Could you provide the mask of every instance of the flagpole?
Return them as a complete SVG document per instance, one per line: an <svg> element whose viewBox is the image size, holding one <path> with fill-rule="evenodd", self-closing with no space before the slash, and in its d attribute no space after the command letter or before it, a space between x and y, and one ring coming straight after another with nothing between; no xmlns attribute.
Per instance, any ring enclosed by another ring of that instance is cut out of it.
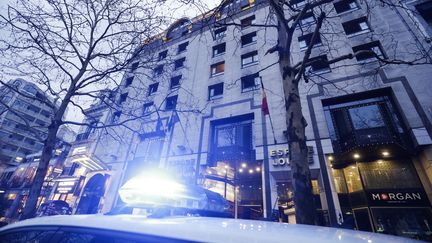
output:
<svg viewBox="0 0 432 243"><path fill-rule="evenodd" d="M271 112L266 113L269 115L269 119L270 123L273 136L274 140L274 144L277 144L276 136L275 135L274 128L272 120L270 113ZM262 78L260 81L262 89L264 93L265 98L266 96L264 86L262 80ZM267 103L267 98L266 101Z"/></svg>

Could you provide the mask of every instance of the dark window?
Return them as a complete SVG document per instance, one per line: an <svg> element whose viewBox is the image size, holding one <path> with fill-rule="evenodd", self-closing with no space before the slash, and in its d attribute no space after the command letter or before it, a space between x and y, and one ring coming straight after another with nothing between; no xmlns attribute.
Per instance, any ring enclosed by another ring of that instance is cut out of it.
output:
<svg viewBox="0 0 432 243"><path fill-rule="evenodd" d="M366 17L362 17L362 18L355 19L344 23L342 23L342 25L346 34L349 35L355 34L358 33L362 33L367 31L370 29Z"/></svg>
<svg viewBox="0 0 432 243"><path fill-rule="evenodd" d="M154 70L154 74L157 75L161 75L163 72L163 67L164 69L163 65L161 65L157 66Z"/></svg>
<svg viewBox="0 0 432 243"><path fill-rule="evenodd" d="M349 11L357 9L359 9L359 7L356 1L354 0L344 0L334 3L334 5L335 9L338 14Z"/></svg>
<svg viewBox="0 0 432 243"><path fill-rule="evenodd" d="M218 56L225 53L226 49L226 43L223 43L212 47L213 55L213 57Z"/></svg>
<svg viewBox="0 0 432 243"><path fill-rule="evenodd" d="M255 74L248 75L241 78L241 86L242 92L258 89L260 85L260 81L261 79L259 75L259 73L253 73Z"/></svg>
<svg viewBox="0 0 432 243"><path fill-rule="evenodd" d="M227 29L226 27L222 27L214 30L214 35L215 39L223 38L225 35Z"/></svg>
<svg viewBox="0 0 432 243"><path fill-rule="evenodd" d="M186 51L187 47L189 43L187 42L183 43L178 46L178 53L180 53Z"/></svg>
<svg viewBox="0 0 432 243"><path fill-rule="evenodd" d="M241 39L241 45L244 46L254 43L256 43L257 39L257 36L256 32L253 32L242 36Z"/></svg>
<svg viewBox="0 0 432 243"><path fill-rule="evenodd" d="M53 236L56 231L54 230L29 230L24 229L20 230L16 230L13 232L4 234L0 236L0 242L16 243L27 242L50 242L51 237Z"/></svg>
<svg viewBox="0 0 432 243"><path fill-rule="evenodd" d="M128 94L129 93L123 93L122 95L121 93L119 100L119 104L121 104L127 100Z"/></svg>
<svg viewBox="0 0 432 243"><path fill-rule="evenodd" d="M245 18L241 20L241 28L243 29L248 27L254 24L255 24L255 15L252 15L252 16Z"/></svg>
<svg viewBox="0 0 432 243"><path fill-rule="evenodd" d="M133 72L138 68L139 64L139 62L136 62L132 64L131 67L131 72Z"/></svg>
<svg viewBox="0 0 432 243"><path fill-rule="evenodd" d="M432 2L428 1L421 4L416 5L415 7L418 12L421 16L426 22L429 26L430 27L432 27Z"/></svg>
<svg viewBox="0 0 432 243"><path fill-rule="evenodd" d="M165 51L160 52L158 56L158 59L159 61L165 59L167 56L168 50L163 50Z"/></svg>
<svg viewBox="0 0 432 243"><path fill-rule="evenodd" d="M224 62L219 62L221 63L218 63L211 65L211 76L213 76L224 73Z"/></svg>
<svg viewBox="0 0 432 243"><path fill-rule="evenodd" d="M292 7L297 8L299 8L305 5L306 3L306 1L304 0L290 0L289 3Z"/></svg>
<svg viewBox="0 0 432 243"><path fill-rule="evenodd" d="M182 75L177 75L179 76L175 76L171 78L170 83L170 88L172 89L176 88L180 86L180 81L182 77Z"/></svg>
<svg viewBox="0 0 432 243"><path fill-rule="evenodd" d="M385 59L385 55L384 55L380 44L379 41L375 41L370 43L369 43L357 46L356 46L352 48L354 53L361 51L368 51L370 52L361 53L355 56L358 61L363 61L365 60L372 59L376 58L375 54L380 57Z"/></svg>
<svg viewBox="0 0 432 243"><path fill-rule="evenodd" d="M326 72L330 71L330 68L326 54L321 56L318 56L310 59L311 63L310 68L311 66L311 71L315 73L319 73Z"/></svg>
<svg viewBox="0 0 432 243"><path fill-rule="evenodd" d="M172 97L168 97L166 98L166 102L165 109L168 110L173 110L175 109L177 104L177 100L178 96L170 96Z"/></svg>
<svg viewBox="0 0 432 243"><path fill-rule="evenodd" d="M384 120L381 114L380 109L378 105L367 105L369 106L364 106L349 108L349 110L348 110L353 126L354 130L362 129L366 129L373 128L382 127L385 125Z"/></svg>
<svg viewBox="0 0 432 243"><path fill-rule="evenodd" d="M159 83L152 83L154 84L150 84L148 90L148 96L149 96L155 93L156 91L157 93Z"/></svg>
<svg viewBox="0 0 432 243"><path fill-rule="evenodd" d="M249 122L244 122L237 124L230 124L219 126L215 128L215 143L216 147L224 147L237 146L245 148L252 148L252 125L249 120Z"/></svg>
<svg viewBox="0 0 432 243"><path fill-rule="evenodd" d="M223 83L217 83L219 84L212 85L208 87L209 95L208 99L210 100L222 97L223 93Z"/></svg>
<svg viewBox="0 0 432 243"><path fill-rule="evenodd" d="M248 53L241 56L241 61L242 67L246 67L247 66L258 62L258 55L257 51L253 51L253 52Z"/></svg>
<svg viewBox="0 0 432 243"><path fill-rule="evenodd" d="M183 58L182 58L175 60L174 65L175 70L179 69L180 68L184 67L184 63L186 59L184 56Z"/></svg>
<svg viewBox="0 0 432 243"><path fill-rule="evenodd" d="M154 105L154 103L152 102L150 102L143 105L143 115L149 115L151 112Z"/></svg>
<svg viewBox="0 0 432 243"><path fill-rule="evenodd" d="M298 40L300 48L301 49L307 48L310 44L312 39L313 33L309 33L311 34L308 34L298 37ZM318 35L315 40L314 45L320 44L321 42L321 40L320 35Z"/></svg>
<svg viewBox="0 0 432 243"><path fill-rule="evenodd" d="M134 76L130 77L129 76L126 80L125 85L127 87L131 85L134 79Z"/></svg>
<svg viewBox="0 0 432 243"><path fill-rule="evenodd" d="M116 111L115 113L114 111L111 121L113 123L117 123L119 120L121 116L122 112L120 111Z"/></svg>
<svg viewBox="0 0 432 243"><path fill-rule="evenodd" d="M300 20L300 25L303 26L307 26L312 24L315 23L315 18L313 13L311 12L307 12Z"/></svg>

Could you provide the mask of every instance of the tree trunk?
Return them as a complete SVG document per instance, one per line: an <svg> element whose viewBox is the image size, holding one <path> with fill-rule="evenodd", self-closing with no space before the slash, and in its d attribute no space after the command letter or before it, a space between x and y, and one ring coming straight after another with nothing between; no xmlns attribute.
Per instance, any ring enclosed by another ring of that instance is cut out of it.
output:
<svg viewBox="0 0 432 243"><path fill-rule="evenodd" d="M312 190L311 178L308 160L308 153L306 143L305 128L307 124L303 116L300 97L299 94L298 84L294 80L294 72L288 71L290 66L289 56L280 58L280 64L283 80L284 95L285 99L286 117L287 132L288 136L289 154L292 177L292 183L294 194L294 202L295 206L296 222L300 224L305 224L314 225L316 222L316 212Z"/></svg>
<svg viewBox="0 0 432 243"><path fill-rule="evenodd" d="M44 141L44 145L42 153L34 179L27 198L21 219L26 219L31 218L35 216L37 203L43 184L49 165L49 163L52 157L52 154L55 148L56 142L56 137L59 126L52 123L48 128L48 134L46 140Z"/></svg>

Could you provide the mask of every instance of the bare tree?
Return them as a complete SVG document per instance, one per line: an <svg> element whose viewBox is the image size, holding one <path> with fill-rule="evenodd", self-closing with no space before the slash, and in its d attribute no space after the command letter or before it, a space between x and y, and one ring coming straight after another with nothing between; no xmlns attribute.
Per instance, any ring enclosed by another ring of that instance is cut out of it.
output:
<svg viewBox="0 0 432 243"><path fill-rule="evenodd" d="M313 70L315 65L333 66L333 69L344 68L347 64L343 61L365 56L377 59L378 64L372 67L377 71L386 66L393 65L430 65L432 49L426 49L420 44L413 41L409 47L402 48L393 34L387 31L381 32L370 32L371 38L384 39L390 43L386 56L372 48L364 48L341 54L333 42L344 32L338 31L334 20L337 16L332 0L306 0L302 1L280 0L269 0L258 3L269 6L270 11L265 23L250 24L262 29L277 28L277 45L267 50L266 54L277 53L279 59L278 63L283 81L284 101L286 112L287 137L289 148L289 156L290 160L296 217L296 222L303 224L316 224L316 213L312 191L311 177L308 160L308 150L306 144L305 130L307 123L302 111L301 100L301 94L299 86L303 81L307 86L318 85L323 88L323 84L332 82ZM235 7L232 1L223 1L217 8L213 10L215 26L235 26L240 28L242 25L236 16L239 11L239 7ZM387 8L390 12L399 9L413 12L402 3L390 0L372 1L361 1L365 9L367 19L370 19L375 8ZM293 39L296 33L301 35L309 34L305 40L304 53L294 53ZM346 87L340 87L334 84L335 88L342 90ZM327 56L333 57L330 59L324 58ZM348 42L345 46L351 46ZM265 70L271 66L262 68ZM366 69L372 69L369 65ZM224 19L219 17L225 15ZM363 64L359 63L361 69ZM248 9L247 5L243 10ZM322 45L320 48L314 48ZM231 86L236 84L237 80Z"/></svg>
<svg viewBox="0 0 432 243"><path fill-rule="evenodd" d="M56 136L60 126L67 124L81 126L87 126L93 129L106 129L119 126L136 133L141 129L132 123L143 118L142 105L145 101L142 94L149 88L141 84L141 80L126 80L122 77L125 72L141 72L145 75L153 77L153 69L157 59L152 53L156 45L144 45L153 41L171 19L164 1L152 0L97 0L93 1L77 0L68 1L56 0L42 0L34 1L18 0L14 6L8 6L7 13L0 16L0 26L3 32L8 34L1 37L0 44L2 75L10 77L21 77L36 84L45 91L46 95L55 98L53 103L42 97L34 97L20 91L2 79L0 82L10 90L30 99L44 103L53 110L50 119L50 124L45 128L47 132L46 136L40 138L44 145L42 153L23 213L22 219L33 217L40 192L56 142ZM122 111L126 118L121 120L115 119L108 122L93 121L86 112L86 102L99 98L113 113ZM98 95L106 89L120 90L118 86L136 90L133 96L118 92L113 94L110 99L103 99ZM68 109L73 109L89 118L82 122L66 119L65 114ZM36 125L21 117L29 130L35 129ZM2 103L1 108L15 112L9 104ZM136 105L122 106L126 98ZM188 111L197 111L192 106ZM157 107L153 112L164 109Z"/></svg>

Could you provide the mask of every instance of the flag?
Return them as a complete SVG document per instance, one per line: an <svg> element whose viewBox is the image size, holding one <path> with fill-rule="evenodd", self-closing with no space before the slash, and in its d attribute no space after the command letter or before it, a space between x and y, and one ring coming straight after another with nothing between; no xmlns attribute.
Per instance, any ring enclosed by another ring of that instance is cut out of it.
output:
<svg viewBox="0 0 432 243"><path fill-rule="evenodd" d="M267 101L266 95L263 84L262 80L261 80L262 96L262 106L261 106L263 114L265 115L269 115L269 109Z"/></svg>
<svg viewBox="0 0 432 243"><path fill-rule="evenodd" d="M167 124L168 131L171 131L173 128L175 124L175 123L179 121L179 118L177 112L174 110L172 113L172 114L169 121L168 122L168 126Z"/></svg>

